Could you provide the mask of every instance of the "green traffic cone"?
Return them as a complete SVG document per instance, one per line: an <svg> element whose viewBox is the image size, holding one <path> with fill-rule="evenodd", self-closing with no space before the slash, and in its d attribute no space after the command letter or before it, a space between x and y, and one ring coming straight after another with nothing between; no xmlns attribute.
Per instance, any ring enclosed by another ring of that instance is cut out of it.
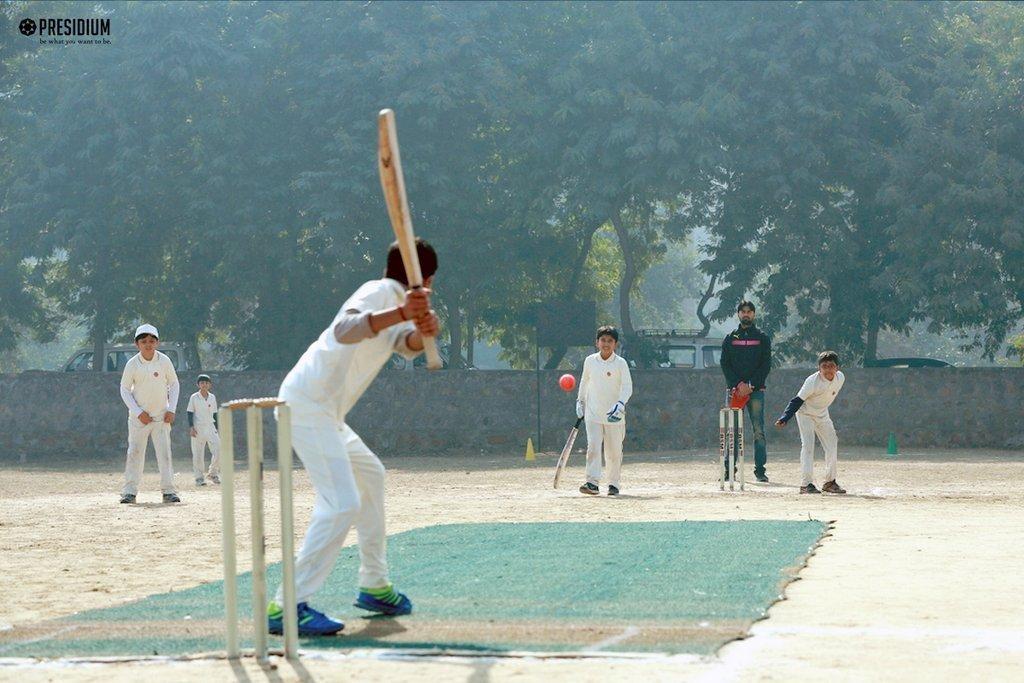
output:
<svg viewBox="0 0 1024 683"><path fill-rule="evenodd" d="M898 453L896 437L894 432L890 432L888 438L887 454L894 457Z"/></svg>

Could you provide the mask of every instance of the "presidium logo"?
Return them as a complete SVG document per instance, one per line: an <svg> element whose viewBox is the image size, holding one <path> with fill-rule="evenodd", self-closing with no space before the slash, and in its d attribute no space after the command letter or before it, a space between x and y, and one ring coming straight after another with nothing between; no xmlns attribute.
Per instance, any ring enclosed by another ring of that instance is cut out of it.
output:
<svg viewBox="0 0 1024 683"><path fill-rule="evenodd" d="M109 18L40 18L36 20L26 18L19 21L19 30L25 36L34 36L38 33L40 44L110 44L110 40L102 37L111 35Z"/></svg>

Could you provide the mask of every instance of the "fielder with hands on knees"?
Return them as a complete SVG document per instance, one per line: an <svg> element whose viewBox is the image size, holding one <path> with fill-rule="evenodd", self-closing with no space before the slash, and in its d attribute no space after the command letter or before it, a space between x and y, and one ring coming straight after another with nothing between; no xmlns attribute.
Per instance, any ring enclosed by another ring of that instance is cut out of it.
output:
<svg viewBox="0 0 1024 683"><path fill-rule="evenodd" d="M579 387L576 412L578 418L585 418L587 438L587 454L586 481L580 488L581 494L598 495L602 471L602 448L608 472L608 495L613 496L620 494L620 478L625 432L625 407L632 394L631 375L626 361L615 353L618 341L618 331L612 326L603 326L598 328L596 336L597 353L592 354L585 359Z"/></svg>
<svg viewBox="0 0 1024 683"><path fill-rule="evenodd" d="M389 616L408 614L413 610L410 598L394 589L390 580L386 552L384 466L346 421L347 415L394 352L413 360L424 348L424 336L437 336L440 324L430 305L430 288L438 263L436 252L428 243L418 239L415 246L424 278L424 287L410 290L397 241L388 250L383 278L366 282L343 303L333 320L308 348L283 381L278 397L290 405L293 447L305 467L316 494L311 520L295 562L295 575L299 636L332 635L344 629L343 623L309 606L309 602L328 578L351 527L356 527L360 560L358 591L354 604L361 609ZM281 635L283 628L283 589L279 589L267 608L269 632Z"/></svg>

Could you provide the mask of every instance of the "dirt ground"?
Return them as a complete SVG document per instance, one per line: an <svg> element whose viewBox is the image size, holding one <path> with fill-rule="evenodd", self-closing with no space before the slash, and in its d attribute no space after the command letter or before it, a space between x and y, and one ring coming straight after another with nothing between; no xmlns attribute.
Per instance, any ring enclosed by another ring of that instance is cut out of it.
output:
<svg viewBox="0 0 1024 683"><path fill-rule="evenodd" d="M1020 481L1024 481L1024 452L964 451L909 453L891 459L872 451L842 451L839 481L850 491L846 497L799 495L797 454L773 451L769 466L772 484L749 484L746 493L719 493L712 458L694 453L626 458L621 498L585 497L574 491L582 475L581 456L574 455L560 491L551 490L552 456L526 464L520 456L459 458L389 458L389 532L450 522L813 519L833 521L835 527L766 620L756 623L747 639L728 644L714 657L615 656L602 643L577 657L419 658L385 652L305 653L297 665L278 660L274 669L263 670L251 660L152 660L128 662L36 662L0 657L0 680L136 680L140 677L174 681L387 680L497 681L502 680L781 680L1017 680L1024 667L1024 584L1020 552L1024 534ZM221 578L219 488L192 488L188 471L177 474L183 504L161 505L156 473L148 472L136 506L119 506L120 464L81 466L68 463L46 468L9 464L0 469L0 552L4 589L0 629L124 602ZM268 560L278 561L276 476L268 474ZM296 525L304 530L313 501L307 477L296 472ZM245 480L239 481L240 542L248 548ZM249 570L246 552L241 552L239 571Z"/></svg>

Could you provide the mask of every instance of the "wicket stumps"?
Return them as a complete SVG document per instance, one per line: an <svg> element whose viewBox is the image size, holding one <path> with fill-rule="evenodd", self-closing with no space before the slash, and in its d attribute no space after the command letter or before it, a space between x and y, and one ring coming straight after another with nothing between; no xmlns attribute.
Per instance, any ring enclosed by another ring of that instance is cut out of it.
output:
<svg viewBox="0 0 1024 683"><path fill-rule="evenodd" d="M745 486L745 452L743 432L743 410L726 406L719 411L720 436L719 461L719 478L720 490L725 491L725 479L729 479L729 491L735 491L736 453L738 449L739 463L740 490L743 491Z"/></svg>
<svg viewBox="0 0 1024 683"><path fill-rule="evenodd" d="M292 443L289 405L275 398L238 399L222 405L219 414L221 469L222 523L227 654L230 659L240 657L238 629L236 546L234 510L234 461L233 412L245 410L246 420L252 537L252 601L255 657L262 663L268 661L268 632L263 489L263 409L277 409L277 438L281 520L284 656L290 659L297 658L298 631L294 571L294 533L292 492Z"/></svg>

